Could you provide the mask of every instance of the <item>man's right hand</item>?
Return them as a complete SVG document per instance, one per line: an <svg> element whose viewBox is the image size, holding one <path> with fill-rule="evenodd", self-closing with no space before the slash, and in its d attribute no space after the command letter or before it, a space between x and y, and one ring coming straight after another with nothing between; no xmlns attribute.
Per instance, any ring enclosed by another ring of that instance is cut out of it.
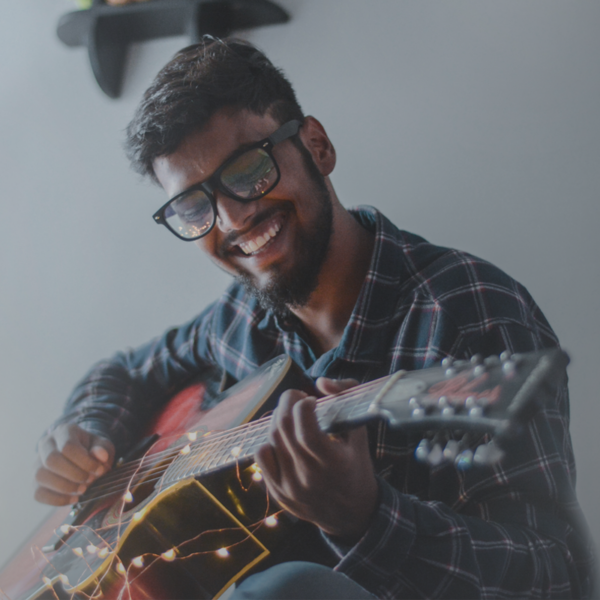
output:
<svg viewBox="0 0 600 600"><path fill-rule="evenodd" d="M61 424L38 443L38 455L35 474L35 499L39 502L56 506L73 504L92 482L111 468L114 460L115 448L111 441L88 432L74 424Z"/></svg>

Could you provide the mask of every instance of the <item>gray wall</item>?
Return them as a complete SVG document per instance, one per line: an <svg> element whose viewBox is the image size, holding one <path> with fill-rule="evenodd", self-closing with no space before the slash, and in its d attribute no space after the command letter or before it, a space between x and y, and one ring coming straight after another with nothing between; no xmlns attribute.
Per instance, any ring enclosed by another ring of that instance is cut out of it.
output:
<svg viewBox="0 0 600 600"><path fill-rule="evenodd" d="M415 231L437 243L464 249L496 263L529 288L571 353L572 431L579 468L578 491L596 540L600 540L600 519L594 508L599 489L597 363L599 277L597 228L600 224L598 204L600 126L598 103L600 96L600 4L594 2L457 0L448 3L401 0L281 0L294 16L289 24L248 33L292 79L305 110L322 120L340 155L332 180L345 205L366 203L378 206L402 228ZM0 518L0 563L47 512L30 498L35 440L58 413L71 387L91 363L123 347L142 343L168 326L191 318L226 285L227 279L191 245L183 244L151 222L150 214L164 202L163 194L130 172L121 151L122 132L151 77L185 40L177 38L132 48L123 98L115 102L103 96L93 80L85 51L64 48L53 34L58 16L74 7L70 1L2 0L0 28L0 199L2 210L0 221L0 479L2 487Z"/></svg>

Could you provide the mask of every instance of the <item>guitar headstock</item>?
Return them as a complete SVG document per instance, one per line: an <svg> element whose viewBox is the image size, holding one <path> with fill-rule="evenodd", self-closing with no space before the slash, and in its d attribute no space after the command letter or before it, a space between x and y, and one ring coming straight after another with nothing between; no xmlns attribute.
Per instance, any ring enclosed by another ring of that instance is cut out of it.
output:
<svg viewBox="0 0 600 600"><path fill-rule="evenodd" d="M426 434L415 453L416 459L434 466L445 461L452 461L460 468L467 468L474 464L489 464L501 459L503 445L543 404L548 393L552 393L564 375L569 359L566 353L558 349L522 354L505 353L483 359L477 355L469 361L446 359L438 366L417 371L401 372L391 376L371 403L367 412L386 419L392 427ZM493 440L474 449L472 442L485 434Z"/></svg>

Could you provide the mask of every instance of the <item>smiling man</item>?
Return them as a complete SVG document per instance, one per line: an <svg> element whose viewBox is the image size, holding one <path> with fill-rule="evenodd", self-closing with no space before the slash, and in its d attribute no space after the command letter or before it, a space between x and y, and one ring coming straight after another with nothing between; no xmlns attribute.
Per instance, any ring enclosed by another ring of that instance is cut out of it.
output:
<svg viewBox="0 0 600 600"><path fill-rule="evenodd" d="M325 394L398 371L425 368L446 357L459 358L556 347L556 337L536 304L522 286L485 261L458 251L432 245L420 237L400 230L374 208L345 209L328 179L336 164L335 149L321 123L303 114L290 84L261 52L246 42L208 38L182 51L156 76L128 129L128 151L134 168L163 186L169 200L153 216L180 240L192 241L235 280L226 292L189 323L171 330L142 347L97 364L75 390L61 418L39 444L36 498L55 505L75 502L88 485L130 450L150 419L179 388L217 367L238 381L278 354L288 353ZM592 558L574 493L575 473L568 427L568 394L563 386L516 439L500 464L462 471L447 463L428 468L412 459L419 438L391 431L383 424L333 437L321 432L314 413L315 399L300 391L284 392L272 419L268 439L256 455L271 496L293 516L316 525L337 563L334 569L305 562L285 563L249 577L233 592L236 598L395 598L590 597Z"/></svg>

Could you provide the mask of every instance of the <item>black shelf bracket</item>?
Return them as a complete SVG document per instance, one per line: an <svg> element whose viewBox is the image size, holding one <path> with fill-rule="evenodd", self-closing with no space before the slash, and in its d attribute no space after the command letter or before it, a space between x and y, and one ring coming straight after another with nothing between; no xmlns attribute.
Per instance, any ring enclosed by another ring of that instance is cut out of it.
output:
<svg viewBox="0 0 600 600"><path fill-rule="evenodd" d="M101 89L111 98L116 98L120 95L127 48L130 43L168 36L188 35L192 43L198 41L202 35L207 34L223 37L236 30L249 29L256 27L287 22L290 18L286 11L270 0L152 0L120 6L110 6L99 0L95 0L91 8L67 13L60 18L57 28L58 38L68 46L87 46L93 73Z"/></svg>

